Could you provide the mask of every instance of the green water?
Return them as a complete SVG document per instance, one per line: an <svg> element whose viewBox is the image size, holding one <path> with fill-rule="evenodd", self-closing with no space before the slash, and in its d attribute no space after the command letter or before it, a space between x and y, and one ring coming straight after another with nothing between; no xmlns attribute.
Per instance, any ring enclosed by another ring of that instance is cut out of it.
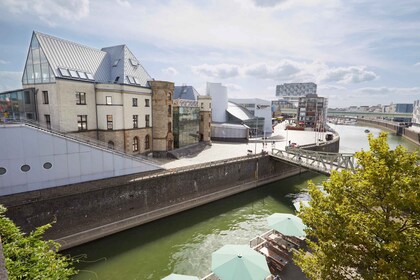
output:
<svg viewBox="0 0 420 280"><path fill-rule="evenodd" d="M172 216L113 235L63 252L74 256L83 257L77 267L81 272L74 279L80 280L91 279L99 279L103 280L112 279L159 279L171 273L187 274L202 277L210 273L211 259L211 253L226 244L248 244L249 240L268 230L265 218L275 212L283 212L294 213L293 202L307 198L306 189L308 180L312 180L317 184L321 184L327 177L308 172L303 174L289 178L215 202ZM344 152L353 152L357 150L368 148L365 126L333 126L341 134L340 150ZM412 150L416 149L415 145L399 137L391 135L389 139L391 148L401 144ZM377 135L380 130L375 128L367 127L371 132Z"/></svg>

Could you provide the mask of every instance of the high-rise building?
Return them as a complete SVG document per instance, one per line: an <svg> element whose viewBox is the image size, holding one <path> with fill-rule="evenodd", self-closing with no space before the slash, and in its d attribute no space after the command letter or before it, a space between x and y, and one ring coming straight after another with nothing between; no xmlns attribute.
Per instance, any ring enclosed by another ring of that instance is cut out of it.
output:
<svg viewBox="0 0 420 280"><path fill-rule="evenodd" d="M307 82L309 83L286 83L279 85L277 85L276 90L276 96L291 103L296 107L297 107L299 101L299 97L305 96L309 94L316 94L317 92L317 86L316 84L312 82Z"/></svg>
<svg viewBox="0 0 420 280"><path fill-rule="evenodd" d="M327 115L328 99L323 97L319 97L315 94L309 94L304 97L300 97L299 100L297 115L297 120L298 124L306 128L312 128L317 130L325 128L326 118L327 120Z"/></svg>

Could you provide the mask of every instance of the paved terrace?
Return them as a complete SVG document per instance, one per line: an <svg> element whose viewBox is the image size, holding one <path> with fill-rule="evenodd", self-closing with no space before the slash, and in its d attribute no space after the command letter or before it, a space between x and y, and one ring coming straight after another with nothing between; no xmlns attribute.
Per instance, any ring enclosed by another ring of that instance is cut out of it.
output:
<svg viewBox="0 0 420 280"><path fill-rule="evenodd" d="M308 131L301 131L285 130L286 123L284 122L275 126L274 133L266 141L265 148L262 137L255 140L253 138L250 143L237 143L213 142L211 147L209 146L201 152L193 157L183 158L177 160L159 159L162 164L161 167L168 169L192 165L244 156L248 154L248 150L252 151L252 153L260 153L262 150L269 151L273 148L282 149L283 151L290 141L299 145L304 145L316 143L316 138L325 138L324 134L318 132ZM273 140L275 143L273 146Z"/></svg>

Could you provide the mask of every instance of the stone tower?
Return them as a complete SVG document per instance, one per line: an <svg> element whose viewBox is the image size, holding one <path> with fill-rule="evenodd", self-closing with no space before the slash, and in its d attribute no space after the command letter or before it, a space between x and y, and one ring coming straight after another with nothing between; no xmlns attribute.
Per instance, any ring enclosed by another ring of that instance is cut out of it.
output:
<svg viewBox="0 0 420 280"><path fill-rule="evenodd" d="M172 134L173 126L173 99L174 83L163 81L150 81L152 92L152 121L153 131L152 135L153 143L153 157L166 157L168 151L173 150L173 132Z"/></svg>
<svg viewBox="0 0 420 280"><path fill-rule="evenodd" d="M209 145L211 142L211 124L212 116L211 102L212 98L209 96L205 95L203 96L198 96L197 100L200 110L200 122L199 127L200 141L207 142Z"/></svg>

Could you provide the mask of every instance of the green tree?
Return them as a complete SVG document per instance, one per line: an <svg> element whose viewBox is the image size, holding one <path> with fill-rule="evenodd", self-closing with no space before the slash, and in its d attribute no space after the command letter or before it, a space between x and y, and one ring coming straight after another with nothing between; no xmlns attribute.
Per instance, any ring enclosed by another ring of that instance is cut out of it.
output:
<svg viewBox="0 0 420 280"><path fill-rule="evenodd" d="M3 246L4 255L9 278L10 280L19 279L37 279L41 280L50 279L67 279L78 272L72 266L72 260L68 257L62 255L57 252L59 244L51 240L47 241L42 240L42 236L47 229L51 227L51 223L40 227L26 236L10 219L5 216L6 208L0 205L0 234Z"/></svg>
<svg viewBox="0 0 420 280"><path fill-rule="evenodd" d="M299 215L308 227L308 232L310 253L306 253L302 250L295 255L295 261L310 279L420 279L420 169L416 152L410 153L403 147L399 146L394 150L389 149L386 133L381 133L377 139L369 135L370 151L362 151L355 154L360 166L354 174L349 171L333 172L329 180L323 183L323 191L310 182L309 191L311 198L310 207L303 208Z"/></svg>

